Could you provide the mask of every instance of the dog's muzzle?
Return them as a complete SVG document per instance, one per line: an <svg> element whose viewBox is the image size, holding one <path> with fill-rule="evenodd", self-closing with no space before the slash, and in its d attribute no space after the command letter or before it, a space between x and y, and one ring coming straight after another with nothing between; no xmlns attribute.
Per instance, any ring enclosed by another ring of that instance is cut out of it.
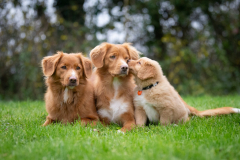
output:
<svg viewBox="0 0 240 160"><path fill-rule="evenodd" d="M121 70L121 74L127 74L128 72L128 65L126 64L124 64L120 66Z"/></svg>
<svg viewBox="0 0 240 160"><path fill-rule="evenodd" d="M69 79L69 84L67 85L72 86L76 86L77 84L77 78L75 76L71 76Z"/></svg>

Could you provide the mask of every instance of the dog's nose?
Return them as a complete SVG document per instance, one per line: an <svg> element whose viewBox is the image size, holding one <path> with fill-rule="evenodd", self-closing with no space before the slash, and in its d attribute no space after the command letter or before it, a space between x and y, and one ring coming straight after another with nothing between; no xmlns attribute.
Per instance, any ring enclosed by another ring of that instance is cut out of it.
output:
<svg viewBox="0 0 240 160"><path fill-rule="evenodd" d="M76 80L78 80L74 77L70 77L69 81L71 82L69 83L76 83Z"/></svg>
<svg viewBox="0 0 240 160"><path fill-rule="evenodd" d="M121 70L123 71L127 71L128 67L128 65L124 64L125 65L121 65Z"/></svg>
<svg viewBox="0 0 240 160"><path fill-rule="evenodd" d="M129 61L131 60L127 60L127 63L131 62Z"/></svg>

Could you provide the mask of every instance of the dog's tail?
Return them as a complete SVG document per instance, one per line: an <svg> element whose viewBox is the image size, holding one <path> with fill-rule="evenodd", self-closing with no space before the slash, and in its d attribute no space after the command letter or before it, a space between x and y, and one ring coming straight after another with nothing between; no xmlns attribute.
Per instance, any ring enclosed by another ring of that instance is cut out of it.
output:
<svg viewBox="0 0 240 160"><path fill-rule="evenodd" d="M195 108L191 106L189 106L180 96L180 98L184 104L190 111L190 115L193 115L201 117L214 116L218 115L222 115L234 113L239 113L240 115L240 109L231 107L224 107L220 108L212 109L201 111L199 111Z"/></svg>

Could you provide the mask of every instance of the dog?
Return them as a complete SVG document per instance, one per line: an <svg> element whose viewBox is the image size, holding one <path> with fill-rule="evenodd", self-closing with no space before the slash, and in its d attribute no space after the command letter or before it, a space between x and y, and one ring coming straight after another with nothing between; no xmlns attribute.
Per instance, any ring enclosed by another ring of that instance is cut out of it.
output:
<svg viewBox="0 0 240 160"><path fill-rule="evenodd" d="M145 57L135 60L130 60L127 62L129 67L130 73L134 75L135 79L135 82L137 86L134 90L134 99L135 113L136 125L140 126L144 126L148 120L154 123L160 123L161 125L176 124L182 122L186 122L189 118L190 114L202 117L205 116L212 116L225 114L236 113L240 113L240 109L230 107L226 107L202 111L198 111L198 110L188 105L183 100L178 93L163 74L162 70L159 64L155 61Z"/></svg>
<svg viewBox="0 0 240 160"><path fill-rule="evenodd" d="M92 72L92 64L90 60L84 57L81 53L73 54L68 54L58 51L56 55L44 57L42 61L42 67L43 73L46 78L45 83L46 81L47 91L45 95L45 100L46 108L48 115L45 122L42 126L46 126L54 122L60 122L64 124L73 122L80 119L81 124L85 125L89 123L95 125L99 119L96 109L95 105L93 84L87 79L91 76Z"/></svg>
<svg viewBox="0 0 240 160"><path fill-rule="evenodd" d="M131 59L136 60L139 58L139 52L133 47L129 43L119 44L102 43L101 45L97 46L91 50L90 55L92 62L96 68L94 74L94 84L96 104L97 111L99 115L100 121L107 125L111 123L116 123L123 127L118 132L125 132L131 130L135 125L134 113L133 98L133 90L135 86L132 75L128 74L129 68L128 70L127 60Z"/></svg>

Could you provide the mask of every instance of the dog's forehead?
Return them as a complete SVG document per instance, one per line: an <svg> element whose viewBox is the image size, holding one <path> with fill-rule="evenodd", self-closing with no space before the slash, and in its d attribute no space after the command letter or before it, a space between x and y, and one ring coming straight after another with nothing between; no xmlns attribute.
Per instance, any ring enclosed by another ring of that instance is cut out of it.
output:
<svg viewBox="0 0 240 160"><path fill-rule="evenodd" d="M143 57L139 59L143 65L141 66L154 66L154 68L161 68L160 64L156 61L148 58L147 57Z"/></svg>
<svg viewBox="0 0 240 160"><path fill-rule="evenodd" d="M80 58L79 58L74 54L64 54L63 57L62 57L60 62L65 64L72 65L81 64Z"/></svg>
<svg viewBox="0 0 240 160"><path fill-rule="evenodd" d="M116 53L120 55L125 55L123 56L128 55L128 52L126 48L121 45L115 45L111 46L111 48L109 49L109 53Z"/></svg>
<svg viewBox="0 0 240 160"><path fill-rule="evenodd" d="M154 63L154 61L146 57L143 57L138 60L141 61L145 63L146 64L150 64Z"/></svg>
<svg viewBox="0 0 240 160"><path fill-rule="evenodd" d="M140 60L147 61L145 62L149 61L150 62L152 60L146 57L143 57L138 60Z"/></svg>

